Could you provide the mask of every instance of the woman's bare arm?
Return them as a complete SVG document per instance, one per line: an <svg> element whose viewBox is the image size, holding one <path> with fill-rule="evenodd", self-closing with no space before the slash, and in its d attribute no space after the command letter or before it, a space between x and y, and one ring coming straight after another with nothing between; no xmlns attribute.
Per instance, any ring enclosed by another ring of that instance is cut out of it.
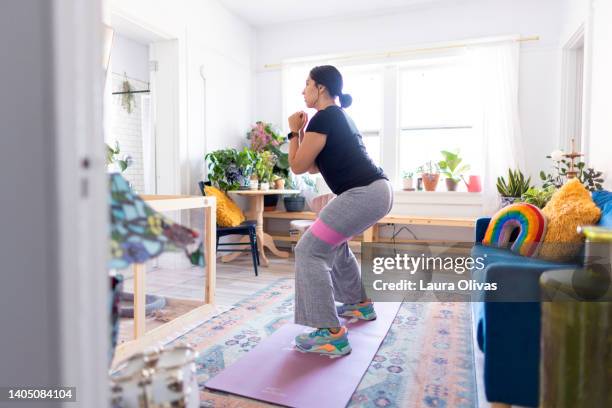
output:
<svg viewBox="0 0 612 408"><path fill-rule="evenodd" d="M314 170L319 171L314 161L325 145L327 135L315 132L306 132L303 137L295 137L291 139L289 153L289 163L292 171L296 174L300 174Z"/></svg>

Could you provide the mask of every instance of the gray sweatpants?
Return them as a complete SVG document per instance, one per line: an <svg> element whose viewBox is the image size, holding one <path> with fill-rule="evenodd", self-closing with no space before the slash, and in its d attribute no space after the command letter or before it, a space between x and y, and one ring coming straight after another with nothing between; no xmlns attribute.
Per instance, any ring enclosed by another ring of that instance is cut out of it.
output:
<svg viewBox="0 0 612 408"><path fill-rule="evenodd" d="M351 237L360 233L377 222L390 211L393 201L393 191L391 183L381 178L366 186L353 188L342 193L325 206L314 223L302 236L295 248L295 268L296 272L295 301L295 323L318 328L338 327L340 325L334 301L352 304L365 300L366 296L361 279L360 267L347 242Z"/></svg>

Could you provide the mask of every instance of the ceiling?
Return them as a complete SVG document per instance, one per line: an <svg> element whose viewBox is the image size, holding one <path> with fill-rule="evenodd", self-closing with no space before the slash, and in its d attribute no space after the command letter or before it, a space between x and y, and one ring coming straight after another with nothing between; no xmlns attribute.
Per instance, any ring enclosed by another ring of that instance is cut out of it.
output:
<svg viewBox="0 0 612 408"><path fill-rule="evenodd" d="M246 21L251 25L259 28L274 24L284 24L292 22L341 17L351 17L390 13L413 8L431 6L438 3L449 2L454 0L306 0L220 0L221 4L233 13Z"/></svg>

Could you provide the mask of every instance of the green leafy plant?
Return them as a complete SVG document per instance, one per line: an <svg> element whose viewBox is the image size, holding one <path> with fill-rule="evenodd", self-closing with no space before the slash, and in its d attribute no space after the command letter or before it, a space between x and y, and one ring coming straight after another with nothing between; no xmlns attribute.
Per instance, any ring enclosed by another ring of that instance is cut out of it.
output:
<svg viewBox="0 0 612 408"><path fill-rule="evenodd" d="M602 184L604 181L603 173L592 168L581 169L581 170L577 176L584 186L590 191L596 191L603 190L603 186Z"/></svg>
<svg viewBox="0 0 612 408"><path fill-rule="evenodd" d="M543 187L553 186L559 189L567 180L571 165L570 160L562 157L554 157L551 155L547 155L546 157L553 160L553 173L547 173L544 171L540 171L539 175L541 180L543 181ZM603 173L591 167L587 167L585 162L580 161L574 165L575 171L577 172L576 177L589 191L595 191L602 190L604 180Z"/></svg>
<svg viewBox="0 0 612 408"><path fill-rule="evenodd" d="M408 179L413 177L414 176L414 172L412 171L403 171L402 174L402 179Z"/></svg>
<svg viewBox="0 0 612 408"><path fill-rule="evenodd" d="M259 153L257 159L255 163L255 172L260 182L270 182L272 178L274 166L277 161L277 157L272 152L268 151L264 151Z"/></svg>
<svg viewBox="0 0 612 408"><path fill-rule="evenodd" d="M520 198L530 187L531 177L526 178L520 170L516 170L508 169L508 181L501 176L497 178L497 189L500 195L504 197L509 197Z"/></svg>
<svg viewBox="0 0 612 408"><path fill-rule="evenodd" d="M470 168L470 166L466 164L461 165L462 159L459 155L459 151L446 151L444 150L440 152L443 155L444 159L438 162L438 165L442 174L447 178L457 182L460 180L461 176L465 174Z"/></svg>
<svg viewBox="0 0 612 408"><path fill-rule="evenodd" d="M241 185L245 184L249 177L253 172L257 157L257 153L247 148L239 152L235 149L229 148L211 152L205 155L205 159L208 163L209 173L208 177L210 181L224 191L239 189Z"/></svg>
<svg viewBox="0 0 612 408"><path fill-rule="evenodd" d="M557 189L553 186L548 186L544 188L530 187L521 197L521 201L534 205L541 209L546 205L551 198L554 193Z"/></svg>
<svg viewBox="0 0 612 408"><path fill-rule="evenodd" d="M105 143L105 157L106 165L109 166L113 164L117 165L121 172L124 172L133 162L132 156L126 155L121 159L117 158L121 151L118 140L117 142L116 140L114 148Z"/></svg>
<svg viewBox="0 0 612 408"><path fill-rule="evenodd" d="M254 166L257 159L257 153L246 147L241 151L237 152L235 157L235 161L240 173L243 177L248 179L254 172Z"/></svg>

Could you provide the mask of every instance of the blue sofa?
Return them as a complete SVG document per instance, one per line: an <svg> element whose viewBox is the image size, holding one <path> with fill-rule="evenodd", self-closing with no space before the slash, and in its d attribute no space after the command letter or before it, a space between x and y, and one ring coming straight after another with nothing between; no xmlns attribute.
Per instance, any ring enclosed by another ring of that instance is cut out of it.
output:
<svg viewBox="0 0 612 408"><path fill-rule="evenodd" d="M483 292L481 302L473 302L478 347L484 352L484 379L485 393L488 401L531 407L537 407L539 398L540 326L541 317L540 302L518 301L520 295L527 301L539 298L539 278L542 273L549 270L575 268L582 266L579 260L573 263L558 263L520 256L508 250L482 246L482 240L491 218L481 218L477 220L475 231L475 244L472 250L472 257L484 257L484 267L472 270L473 278L481 282L497 283L499 290L494 292ZM602 215L599 225L612 227L612 193L607 191L593 193L593 199L602 210ZM495 299L507 299L511 297L518 302L500 302Z"/></svg>

